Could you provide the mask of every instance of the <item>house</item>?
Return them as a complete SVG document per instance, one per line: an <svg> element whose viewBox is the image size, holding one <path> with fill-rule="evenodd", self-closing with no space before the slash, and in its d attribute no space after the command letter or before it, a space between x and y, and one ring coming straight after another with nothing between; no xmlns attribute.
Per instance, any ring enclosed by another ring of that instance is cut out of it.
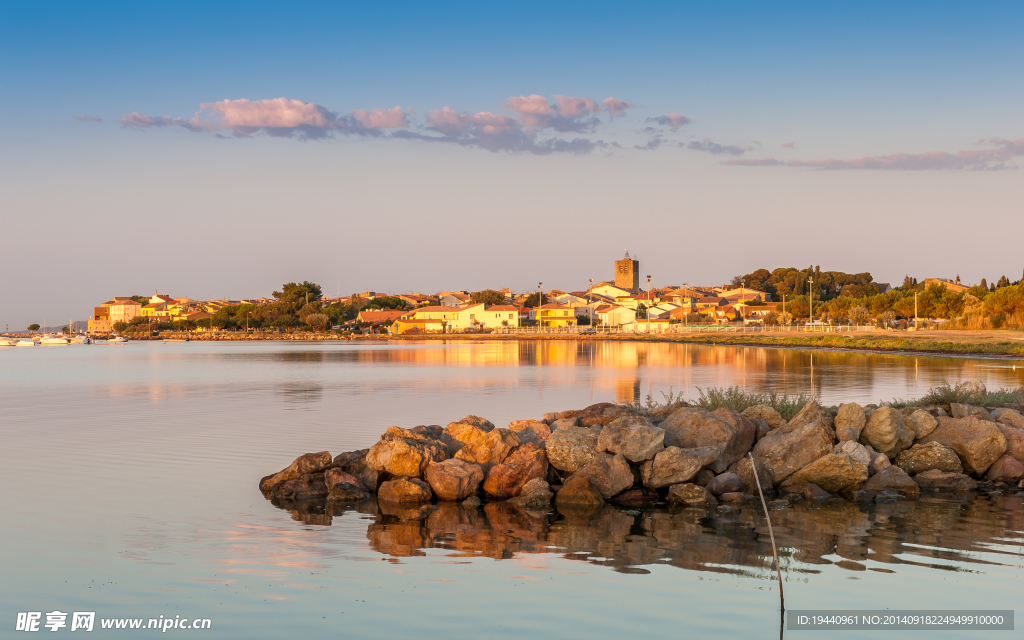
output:
<svg viewBox="0 0 1024 640"><path fill-rule="evenodd" d="M939 284L943 286L947 289L955 293L966 292L971 286L961 284L959 276L957 276L956 281L943 278L925 278L924 283L926 288L933 284Z"/></svg>
<svg viewBox="0 0 1024 640"><path fill-rule="evenodd" d="M537 322L538 326L547 327L554 327L558 328L572 326L576 325L576 318L573 308L569 306L553 303L549 303L541 306L534 309L534 316Z"/></svg>
<svg viewBox="0 0 1024 640"><path fill-rule="evenodd" d="M667 319L639 319L621 326L622 333L663 333L667 331L670 324Z"/></svg>
<svg viewBox="0 0 1024 640"><path fill-rule="evenodd" d="M619 305L609 304L604 304L596 307L595 312L603 326L620 326L632 322L636 319L636 311Z"/></svg>
<svg viewBox="0 0 1024 640"><path fill-rule="evenodd" d="M619 297L631 297L633 292L608 282L600 282L588 288L588 293L592 293L609 297L607 298L615 299Z"/></svg>
<svg viewBox="0 0 1024 640"><path fill-rule="evenodd" d="M442 306L449 306L456 307L470 302L470 296L461 292L444 292L438 295L439 305Z"/></svg>
<svg viewBox="0 0 1024 640"><path fill-rule="evenodd" d="M698 313L713 313L714 309L723 306L728 305L729 301L723 297L712 296L710 297L704 297L700 298L695 301L695 306Z"/></svg>
<svg viewBox="0 0 1024 640"><path fill-rule="evenodd" d="M584 292L582 296L577 293L568 293L551 291L548 296L548 299L562 305L584 305L589 304Z"/></svg>
<svg viewBox="0 0 1024 640"><path fill-rule="evenodd" d="M880 294L883 294L887 292L893 290L889 283L876 283Z"/></svg>
<svg viewBox="0 0 1024 640"><path fill-rule="evenodd" d="M408 314L408 312L400 310L392 310L362 310L357 314L356 321L360 323L368 323L374 326L397 320Z"/></svg>
<svg viewBox="0 0 1024 640"><path fill-rule="evenodd" d="M648 309L648 317L652 319L669 319L672 312L681 306L673 303L663 302L662 303Z"/></svg>
<svg viewBox="0 0 1024 640"><path fill-rule="evenodd" d="M92 333L96 332L103 333L108 333L112 331L112 324L110 320L110 307L102 305L98 307L94 307L93 312L88 321L88 325L87 332Z"/></svg>
<svg viewBox="0 0 1024 640"><path fill-rule="evenodd" d="M723 291L720 295L725 298L731 303L744 301L757 300L764 302L771 302L771 295L765 292L753 289L741 287L736 288Z"/></svg>
<svg viewBox="0 0 1024 640"><path fill-rule="evenodd" d="M462 310L459 306L451 306L440 305L436 306L428 306L405 312L404 319L418 320L436 320L441 323L442 331L446 331L450 327L454 327L459 319L459 315Z"/></svg>
<svg viewBox="0 0 1024 640"><path fill-rule="evenodd" d="M142 304L128 297L116 297L112 300L102 304L109 308L109 318L112 325L118 322L129 322L136 317L142 315L141 310Z"/></svg>
<svg viewBox="0 0 1024 640"><path fill-rule="evenodd" d="M423 333L438 333L444 331L444 326L442 320L425 319L421 320L401 318L394 321L390 328L391 333L395 335Z"/></svg>
<svg viewBox="0 0 1024 640"><path fill-rule="evenodd" d="M498 305L486 306L483 302L462 307L455 322L452 327L457 330L478 330L488 328L511 327L519 327L520 308L510 305Z"/></svg>

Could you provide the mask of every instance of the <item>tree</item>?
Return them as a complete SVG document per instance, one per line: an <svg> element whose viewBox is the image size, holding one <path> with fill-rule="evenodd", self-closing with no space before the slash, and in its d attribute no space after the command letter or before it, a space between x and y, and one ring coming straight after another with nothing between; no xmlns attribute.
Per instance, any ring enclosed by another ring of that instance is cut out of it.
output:
<svg viewBox="0 0 1024 640"><path fill-rule="evenodd" d="M150 300L150 297L137 295L132 295L134 296L130 296L130 299L143 305L149 304Z"/></svg>
<svg viewBox="0 0 1024 640"><path fill-rule="evenodd" d="M470 301L475 304L483 303L483 304L491 306L496 305L504 305L506 302L506 298L503 293L489 289L470 293Z"/></svg>
<svg viewBox="0 0 1024 640"><path fill-rule="evenodd" d="M308 303L320 300L322 297L321 287L313 282L305 281L299 284L293 282L282 285L282 291L271 292L274 297L288 306L292 312L303 307Z"/></svg>
<svg viewBox="0 0 1024 640"><path fill-rule="evenodd" d="M320 313L314 313L307 315L304 319L305 323L315 330L322 331L326 329L330 324L330 319L326 314Z"/></svg>
<svg viewBox="0 0 1024 640"><path fill-rule="evenodd" d="M782 326L788 326L793 324L794 318L792 314L787 311L784 311L778 315L779 324Z"/></svg>
<svg viewBox="0 0 1024 640"><path fill-rule="evenodd" d="M406 302L397 296L383 296L375 298L367 304L364 308L369 310L392 309L401 310L406 308Z"/></svg>
<svg viewBox="0 0 1024 640"><path fill-rule="evenodd" d="M1005 275L1003 275L999 280L996 285L996 289L1001 288L1011 285L1009 281Z"/></svg>
<svg viewBox="0 0 1024 640"><path fill-rule="evenodd" d="M70 328L67 326L63 326L61 329L61 333L64 334L70 334Z"/></svg>
<svg viewBox="0 0 1024 640"><path fill-rule="evenodd" d="M849 318L852 324L860 326L866 325L870 316L868 310L862 306L858 306L850 309L848 315Z"/></svg>
<svg viewBox="0 0 1024 640"><path fill-rule="evenodd" d="M524 307L532 308L538 306L538 297L541 300L540 305L548 304L549 300L549 296L545 294L541 297L539 293L533 293L525 299L523 303Z"/></svg>
<svg viewBox="0 0 1024 640"><path fill-rule="evenodd" d="M744 276L737 275L732 277L730 284L731 284L732 288L738 288L742 286L744 281Z"/></svg>
<svg viewBox="0 0 1024 640"><path fill-rule="evenodd" d="M116 321L112 326L113 330L119 333L123 332L127 329L128 325L125 321Z"/></svg>
<svg viewBox="0 0 1024 640"><path fill-rule="evenodd" d="M27 327L28 332L29 331L36 331L40 329L40 325L35 323L31 324Z"/></svg>
<svg viewBox="0 0 1024 640"><path fill-rule="evenodd" d="M878 322L880 327L886 328L890 327L895 320L895 314L892 310L888 310L878 315Z"/></svg>

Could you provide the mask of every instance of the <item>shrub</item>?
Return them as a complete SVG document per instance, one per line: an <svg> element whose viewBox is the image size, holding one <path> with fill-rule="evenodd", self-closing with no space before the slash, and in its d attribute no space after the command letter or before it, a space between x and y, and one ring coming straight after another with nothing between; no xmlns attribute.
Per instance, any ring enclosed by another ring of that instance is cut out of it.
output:
<svg viewBox="0 0 1024 640"><path fill-rule="evenodd" d="M710 388L706 391L698 388L700 398L694 403L699 407L710 411L719 408L725 408L740 412L752 406L761 405L768 405L777 411L787 420L795 416L806 403L817 398L804 392L794 395L772 391L758 392L745 390L738 386L725 388Z"/></svg>
<svg viewBox="0 0 1024 640"><path fill-rule="evenodd" d="M1009 389L1001 389L982 394L972 394L959 385L954 386L946 382L936 387L932 388L921 398L914 400L895 399L884 404L897 408L917 406L949 405L953 403L995 407L1010 404L1019 404L1024 403L1024 393Z"/></svg>

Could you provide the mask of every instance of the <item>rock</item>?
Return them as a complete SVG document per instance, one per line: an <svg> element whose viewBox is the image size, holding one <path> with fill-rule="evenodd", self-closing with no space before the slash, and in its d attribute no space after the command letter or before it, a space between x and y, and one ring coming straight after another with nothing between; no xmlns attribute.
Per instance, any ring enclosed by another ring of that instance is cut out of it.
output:
<svg viewBox="0 0 1024 640"><path fill-rule="evenodd" d="M479 464L486 474L493 466L502 462L514 448L520 445L518 437L511 431L507 429L495 429L467 444L455 454L456 458Z"/></svg>
<svg viewBox="0 0 1024 640"><path fill-rule="evenodd" d="M598 438L588 429L576 428L570 428L554 431L545 443L545 447L549 463L558 470L569 473L574 473L592 459L596 453L597 442Z"/></svg>
<svg viewBox="0 0 1024 640"><path fill-rule="evenodd" d="M273 498L288 500L302 500L317 499L326 497L329 491L324 479L324 473L307 473L274 485L271 489L271 494Z"/></svg>
<svg viewBox="0 0 1024 640"><path fill-rule="evenodd" d="M868 465L869 475L874 475L875 473L891 466L890 459L884 454L877 452L869 445L863 445L868 453L869 457L869 461Z"/></svg>
<svg viewBox="0 0 1024 640"><path fill-rule="evenodd" d="M565 418L556 420L551 423L550 427L552 431L570 428L577 427L579 422L577 418Z"/></svg>
<svg viewBox="0 0 1024 640"><path fill-rule="evenodd" d="M545 413L543 416L543 421L549 425L553 422L558 419L558 415L556 411L556 413Z"/></svg>
<svg viewBox="0 0 1024 640"><path fill-rule="evenodd" d="M756 405L747 408L742 413L743 416L752 420L760 419L765 420L770 431L787 426L787 422L773 407L766 405Z"/></svg>
<svg viewBox="0 0 1024 640"><path fill-rule="evenodd" d="M784 428L772 431L754 446L753 452L754 458L760 460L768 469L772 479L772 485L777 486L794 473L814 461L832 452L833 441L820 420L791 430L792 422ZM769 487L762 487L766 492Z"/></svg>
<svg viewBox="0 0 1024 640"><path fill-rule="evenodd" d="M871 464L871 457L866 447L854 440L842 440L841 438L839 443L833 447L833 454L846 454L854 461L867 466Z"/></svg>
<svg viewBox="0 0 1024 640"><path fill-rule="evenodd" d="M912 426L915 432L915 439L920 439L925 437L931 433L936 427L938 423L935 417L925 410L918 409L905 418L905 422L907 422L908 426Z"/></svg>
<svg viewBox="0 0 1024 640"><path fill-rule="evenodd" d="M519 446L500 463L491 468L484 483L484 490L490 495L497 499L505 499L514 497L519 495L526 484L536 479L542 479L546 477L548 472L548 461L544 451L539 445L532 443L527 443Z"/></svg>
<svg viewBox="0 0 1024 640"><path fill-rule="evenodd" d="M482 503L480 499L476 496L472 496L461 502L462 506L468 509L474 509L480 507Z"/></svg>
<svg viewBox="0 0 1024 640"><path fill-rule="evenodd" d="M582 410L571 411L567 411L556 414L556 419L574 418L578 420L578 425L582 427L604 426L620 417L636 414L634 412L625 407L611 403L599 403L590 406Z"/></svg>
<svg viewBox="0 0 1024 640"><path fill-rule="evenodd" d="M411 432L430 439L439 440L443 441L444 435L444 429L438 425L419 425L408 430Z"/></svg>
<svg viewBox="0 0 1024 640"><path fill-rule="evenodd" d="M986 408L976 406L953 403L950 405L952 417L957 418L976 417L980 419L992 422L996 421Z"/></svg>
<svg viewBox="0 0 1024 640"><path fill-rule="evenodd" d="M862 488L850 494L849 498L855 502L873 502L875 499L877 494L875 492Z"/></svg>
<svg viewBox="0 0 1024 640"><path fill-rule="evenodd" d="M389 427L378 443L371 447L366 457L367 466L377 471L384 471L393 476L408 477L421 477L429 464L447 459L447 446L436 440L430 439L397 427Z"/></svg>
<svg viewBox="0 0 1024 640"><path fill-rule="evenodd" d="M863 488L876 493L880 493L883 489L890 489L910 498L916 497L920 494L920 489L917 483L909 477L904 470L896 466L891 466L870 477L864 485Z"/></svg>
<svg viewBox="0 0 1024 640"><path fill-rule="evenodd" d="M659 502L661 498L657 491L647 488L633 488L625 491L613 497L609 501L615 504L630 507L648 505Z"/></svg>
<svg viewBox="0 0 1024 640"><path fill-rule="evenodd" d="M710 482L706 486L707 490L714 495L719 495L723 493L735 492L743 490L743 484L736 473L727 472L717 476Z"/></svg>
<svg viewBox="0 0 1024 640"><path fill-rule="evenodd" d="M957 385L956 390L963 393L973 396L982 396L987 394L987 390L985 384L979 379L975 379L973 380L969 380Z"/></svg>
<svg viewBox="0 0 1024 640"><path fill-rule="evenodd" d="M693 479L693 483L697 484L700 486L706 486L716 477L714 473L707 469L701 469Z"/></svg>
<svg viewBox="0 0 1024 640"><path fill-rule="evenodd" d="M947 472L962 473L963 469L959 458L953 449L937 442L930 442L926 444L916 444L909 449L902 451L895 460L895 464L909 474L914 475L934 469Z"/></svg>
<svg viewBox="0 0 1024 640"><path fill-rule="evenodd" d="M275 493L275 487L282 483L299 477L305 474L316 473L320 472L332 465L333 461L328 451L316 453L308 453L298 457L287 467L281 471L261 479L259 487L264 496L268 498Z"/></svg>
<svg viewBox="0 0 1024 640"><path fill-rule="evenodd" d="M794 484L787 487L787 492L796 494L801 496L808 501L821 501L832 497L832 495L816 484L809 483L803 484Z"/></svg>
<svg viewBox="0 0 1024 640"><path fill-rule="evenodd" d="M791 419L787 422L786 429L791 431L803 426L809 425L819 421L830 439L835 443L836 437L833 415L827 410L821 407L814 399L805 404L803 408Z"/></svg>
<svg viewBox="0 0 1024 640"><path fill-rule="evenodd" d="M601 452L596 454L588 464L580 468L573 477L584 477L589 478L593 485L597 487L604 498L609 498L631 487L634 481L633 473L625 457L621 454L613 454Z"/></svg>
<svg viewBox="0 0 1024 640"><path fill-rule="evenodd" d="M330 488L339 483L347 483L355 485L365 492L366 488L357 477L346 472L339 468L331 468L326 471L324 475L325 484Z"/></svg>
<svg viewBox="0 0 1024 640"><path fill-rule="evenodd" d="M660 406L653 409L648 413L648 417L654 424L658 424L678 409L687 406L685 402L680 401L672 404Z"/></svg>
<svg viewBox="0 0 1024 640"><path fill-rule="evenodd" d="M509 502L522 509L534 511L547 510L554 494L550 490L549 484L541 478L533 478L523 485L518 496L509 500Z"/></svg>
<svg viewBox="0 0 1024 640"><path fill-rule="evenodd" d="M781 484L782 488L794 484L815 484L827 491L835 493L845 489L855 488L868 479L868 472L867 465L853 461L846 453L838 454L833 453L818 459L793 474Z"/></svg>
<svg viewBox="0 0 1024 640"><path fill-rule="evenodd" d="M1021 430L1024 430L1024 416L1016 410L1007 408L999 410L996 420L998 423Z"/></svg>
<svg viewBox="0 0 1024 640"><path fill-rule="evenodd" d="M476 493L477 489L484 478L484 474L480 465L460 459L450 459L431 464L427 467L424 475L431 488L440 500L453 501L462 501Z"/></svg>
<svg viewBox="0 0 1024 640"><path fill-rule="evenodd" d="M960 419L942 417L938 418L938 425L934 431L921 440L922 444L937 442L953 449L960 459L966 473L982 474L1007 450L1007 440L995 423L981 420L974 416Z"/></svg>
<svg viewBox="0 0 1024 640"><path fill-rule="evenodd" d="M747 418L755 424L756 431L755 434L755 442L758 441L771 431L769 424L766 420L758 418Z"/></svg>
<svg viewBox="0 0 1024 640"><path fill-rule="evenodd" d="M846 441L851 441L855 442L859 440L863 429L866 423L865 411L861 406L855 403L848 403L840 406L836 416L834 424L838 440L841 442Z"/></svg>
<svg viewBox="0 0 1024 640"><path fill-rule="evenodd" d="M432 494L430 487L427 483L417 478L407 477L402 477L387 481L382 484L378 493L379 500L394 503L406 503L427 502L431 500Z"/></svg>
<svg viewBox="0 0 1024 640"><path fill-rule="evenodd" d="M727 503L735 503L744 502L756 499L755 495L743 492L728 492L717 497L719 501Z"/></svg>
<svg viewBox="0 0 1024 640"><path fill-rule="evenodd" d="M475 425L470 423L456 422L448 425L444 430L444 434L450 438L448 442L448 456L452 457L465 446L487 435L488 432Z"/></svg>
<svg viewBox="0 0 1024 640"><path fill-rule="evenodd" d="M509 425L509 430L515 433L522 443L532 442L538 444L544 443L551 434L551 430L549 426L541 421L531 420L512 421Z"/></svg>
<svg viewBox="0 0 1024 640"><path fill-rule="evenodd" d="M714 473L720 473L726 470L728 466L743 457L753 444L757 428L748 420L736 412L724 409L708 412L701 409L686 407L676 411L659 425L665 431L664 446L685 449L710 447L722 449L722 454L709 467Z"/></svg>
<svg viewBox="0 0 1024 640"><path fill-rule="evenodd" d="M645 462L641 465L641 473L644 486L652 488L661 488L676 484L688 482L704 467L715 461L721 452L721 448L713 448L705 447L701 448L683 449L676 447L668 447L657 454L653 460Z"/></svg>
<svg viewBox="0 0 1024 640"><path fill-rule="evenodd" d="M1005 453L1014 457L1020 460L1024 460L1024 430L1008 426L1004 423L997 423L996 426L1004 436L1007 442L1007 448Z"/></svg>
<svg viewBox="0 0 1024 640"><path fill-rule="evenodd" d="M380 484L384 479L384 474L370 467L365 459L370 449L358 450L341 454L334 459L334 466L339 469L357 478L365 489L372 493L376 492Z"/></svg>
<svg viewBox="0 0 1024 640"><path fill-rule="evenodd" d="M480 417L472 415L468 415L457 422L464 424L469 424L475 426L485 432L489 432L495 428L495 425L489 421Z"/></svg>
<svg viewBox="0 0 1024 640"><path fill-rule="evenodd" d="M952 472L944 472L937 469L933 469L916 475L914 479L922 490L930 490L969 491L977 488L977 482L964 474Z"/></svg>
<svg viewBox="0 0 1024 640"><path fill-rule="evenodd" d="M330 486L327 495L327 499L339 503L354 503L368 498L372 495L360 484L341 481Z"/></svg>
<svg viewBox="0 0 1024 640"><path fill-rule="evenodd" d="M772 481L770 471L766 464L762 461L752 462L749 456L730 466L727 472L734 473L738 477L742 485L744 492L752 494L758 494L758 481L760 482L761 492L770 493L772 489ZM757 468L757 477L755 481L754 469Z"/></svg>
<svg viewBox="0 0 1024 640"><path fill-rule="evenodd" d="M564 486L555 494L555 501L557 505L599 505L604 503L603 495L597 487L592 484L589 478L574 476L568 480Z"/></svg>
<svg viewBox="0 0 1024 640"><path fill-rule="evenodd" d="M859 441L863 444L869 444L877 451L885 454L891 458L896 456L899 452L907 448L913 443L915 435L913 428L907 426L901 414L890 406L884 406L874 411L866 422Z"/></svg>
<svg viewBox="0 0 1024 640"><path fill-rule="evenodd" d="M1005 454L989 467L985 478L990 482L999 482L1014 483L1024 478L1024 463L1009 455Z"/></svg>
<svg viewBox="0 0 1024 640"><path fill-rule="evenodd" d="M669 487L667 498L669 502L684 504L688 506L701 507L708 507L717 506L718 501L706 488L690 483L674 484Z"/></svg>
<svg viewBox="0 0 1024 640"><path fill-rule="evenodd" d="M627 460L634 462L641 462L653 459L656 454L664 449L665 430L652 425L650 421L642 417L634 416L624 416L615 420L603 427L597 442L597 452L621 453Z"/></svg>

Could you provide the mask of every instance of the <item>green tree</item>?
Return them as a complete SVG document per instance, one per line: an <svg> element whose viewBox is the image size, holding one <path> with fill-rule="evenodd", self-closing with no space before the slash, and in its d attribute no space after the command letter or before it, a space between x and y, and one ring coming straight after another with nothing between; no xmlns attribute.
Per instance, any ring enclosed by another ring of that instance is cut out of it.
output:
<svg viewBox="0 0 1024 640"><path fill-rule="evenodd" d="M485 290L474 292L470 294L471 303L478 304L482 303L489 306L498 305L502 305L506 303L506 298L503 293L489 289L485 289Z"/></svg>
<svg viewBox="0 0 1024 640"><path fill-rule="evenodd" d="M113 330L119 333L123 333L128 327L127 323L123 321L118 321L112 324Z"/></svg>
<svg viewBox="0 0 1024 640"><path fill-rule="evenodd" d="M524 300L523 305L525 307L532 308L538 306L538 300L540 297L540 304L541 306L549 302L549 296L545 294L542 297L540 293L533 293Z"/></svg>
<svg viewBox="0 0 1024 640"><path fill-rule="evenodd" d="M367 310L377 310L392 309L401 310L406 308L406 302L397 296L383 296L372 299L365 307Z"/></svg>
<svg viewBox="0 0 1024 640"><path fill-rule="evenodd" d="M993 315L999 314L1003 315L1020 314L1024 314L1024 284L1019 284L1005 287L998 289L985 298L983 305L984 314Z"/></svg>
<svg viewBox="0 0 1024 640"><path fill-rule="evenodd" d="M150 297L137 295L132 295L134 296L130 296L130 299L143 305L149 304L150 300Z"/></svg>
<svg viewBox="0 0 1024 640"><path fill-rule="evenodd" d="M320 313L313 313L308 315L304 318L304 322L316 331L322 331L330 326L330 319L326 314Z"/></svg>
<svg viewBox="0 0 1024 640"><path fill-rule="evenodd" d="M1002 288L1010 285L1010 282L1007 277L1003 275L996 284L996 288Z"/></svg>
<svg viewBox="0 0 1024 640"><path fill-rule="evenodd" d="M293 282L284 284L281 291L276 291L272 292L273 297L288 306L289 310L293 312L304 307L307 303L318 301L322 298L322 291L320 285L307 281L305 281L300 284Z"/></svg>
<svg viewBox="0 0 1024 640"><path fill-rule="evenodd" d="M859 326L865 325L868 323L870 316L868 309L863 306L857 306L850 309L847 315L852 324Z"/></svg>
<svg viewBox="0 0 1024 640"><path fill-rule="evenodd" d="M31 324L27 327L28 332L29 331L36 331L40 329L40 325L35 323Z"/></svg>

